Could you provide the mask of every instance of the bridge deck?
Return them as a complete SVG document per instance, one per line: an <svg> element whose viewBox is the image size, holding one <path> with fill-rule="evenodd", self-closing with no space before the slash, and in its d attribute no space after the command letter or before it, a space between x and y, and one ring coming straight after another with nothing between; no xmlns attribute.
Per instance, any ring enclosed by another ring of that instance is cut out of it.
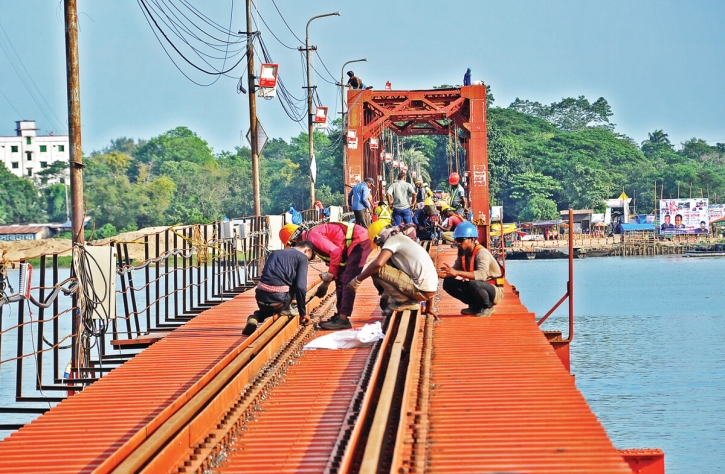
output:
<svg viewBox="0 0 725 474"><path fill-rule="evenodd" d="M632 473L574 385L574 380L511 287L507 286L505 299L490 318L458 316L461 304L442 293L439 311L441 318L434 330L428 434L427 467L430 472L563 472ZM224 360L244 348L244 337L240 335L246 316L256 307L251 292L206 311L86 389L56 407L0 443L0 472L106 472L150 433L224 364ZM252 472L322 472L341 425L370 348L349 350L305 352L288 370L284 379L260 405L259 412L236 442L220 472L241 472L244 465ZM358 324L380 318L377 297L369 282L364 282L352 319ZM452 261L456 251L441 249L440 261Z"/></svg>

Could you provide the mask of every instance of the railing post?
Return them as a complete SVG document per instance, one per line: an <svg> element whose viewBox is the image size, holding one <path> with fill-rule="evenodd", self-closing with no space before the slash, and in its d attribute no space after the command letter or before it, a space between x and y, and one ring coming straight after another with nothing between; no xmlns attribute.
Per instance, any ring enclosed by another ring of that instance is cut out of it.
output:
<svg viewBox="0 0 725 474"><path fill-rule="evenodd" d="M569 246L569 278L567 286L568 286L569 320L569 335L567 340L571 343L574 333L574 256L573 233L570 231ZM573 211L570 207L569 212L569 226L570 230L573 229Z"/></svg>

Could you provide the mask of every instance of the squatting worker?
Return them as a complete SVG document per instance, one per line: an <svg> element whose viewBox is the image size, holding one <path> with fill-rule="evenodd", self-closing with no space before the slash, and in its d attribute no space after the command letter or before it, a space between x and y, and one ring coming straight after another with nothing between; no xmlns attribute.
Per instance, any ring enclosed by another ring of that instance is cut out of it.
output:
<svg viewBox="0 0 725 474"><path fill-rule="evenodd" d="M440 211L443 217L441 224L435 224L441 232L441 238L447 242L454 242L453 233L458 226L463 223L463 219L459 214L455 213L453 208L445 204Z"/></svg>
<svg viewBox="0 0 725 474"><path fill-rule="evenodd" d="M439 274L443 279L443 289L450 295L468 305L461 313L484 317L494 313L494 306L500 302L503 297L503 288L497 285L497 280L503 276L499 265L489 251L477 242L478 233L475 225L469 222L464 222L458 226L454 232L454 237L459 247L459 255L453 266L445 264L439 269Z"/></svg>
<svg viewBox="0 0 725 474"><path fill-rule="evenodd" d="M363 227L368 228L371 221L371 216L370 212L372 208L371 190L373 186L374 180L371 178L365 178L364 182L356 184L351 190L348 195L348 202L354 213L355 219L355 223Z"/></svg>
<svg viewBox="0 0 725 474"><path fill-rule="evenodd" d="M360 90L365 88L363 83L361 79L355 75L353 71L348 71L347 74L349 78L348 82L347 83L348 88L352 89L356 89Z"/></svg>
<svg viewBox="0 0 725 474"><path fill-rule="evenodd" d="M390 206L393 210L393 225L408 224L412 224L412 208L415 203L415 188L405 180L406 176L405 172L401 171L398 176L398 180L390 185L387 191L387 199Z"/></svg>
<svg viewBox="0 0 725 474"><path fill-rule="evenodd" d="M280 239L284 245L290 244L294 246L300 241L309 240L315 253L328 264L328 271L321 274L320 278L325 282L335 281L337 301L336 306L337 312L327 321L320 324L321 328L327 330L348 329L352 328L349 318L352 312L355 300L355 293L347 288L348 283L360 274L371 251L371 245L368 239L368 230L361 226L345 222L330 222L316 226L309 230L305 230L301 227L293 224L286 224L280 232Z"/></svg>
<svg viewBox="0 0 725 474"><path fill-rule="evenodd" d="M255 331L258 324L274 314L291 316L295 315L290 309L291 300L296 300L299 316L304 318L306 314L306 297L308 266L308 262L314 258L313 245L308 241L301 241L294 248L275 251L271 253L266 262L259 282L255 291L255 296L259 310L248 317L247 323L242 332L243 335L249 336Z"/></svg>
<svg viewBox="0 0 725 474"><path fill-rule="evenodd" d="M383 222L377 221L370 226L368 233L371 241L381 247L380 255L365 268L363 272L349 283L349 289L354 292L366 278L371 277L376 288L381 295L380 306L388 314L393 310L418 309L420 301L426 303L424 312L437 317L434 311L433 299L436 295L438 284L438 276L434 263L424 248L400 232L398 227L390 226Z"/></svg>

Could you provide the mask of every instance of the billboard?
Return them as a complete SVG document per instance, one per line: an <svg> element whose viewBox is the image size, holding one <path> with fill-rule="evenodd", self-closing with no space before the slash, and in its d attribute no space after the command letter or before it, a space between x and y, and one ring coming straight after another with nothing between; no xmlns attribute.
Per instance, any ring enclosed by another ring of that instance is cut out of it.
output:
<svg viewBox="0 0 725 474"><path fill-rule="evenodd" d="M709 230L709 225L708 198L694 198L692 199L666 199L660 200L660 221L659 232L662 234L706 234Z"/></svg>
<svg viewBox="0 0 725 474"><path fill-rule="evenodd" d="M725 217L725 204L712 204L708 206L709 212L709 222L711 223L721 218Z"/></svg>

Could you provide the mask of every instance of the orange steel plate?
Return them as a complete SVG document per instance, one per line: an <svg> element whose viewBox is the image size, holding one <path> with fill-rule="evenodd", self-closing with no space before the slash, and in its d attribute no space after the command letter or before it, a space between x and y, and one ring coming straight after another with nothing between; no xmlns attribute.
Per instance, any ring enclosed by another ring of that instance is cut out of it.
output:
<svg viewBox="0 0 725 474"><path fill-rule="evenodd" d="M115 466L192 396L196 393L256 336L245 337L241 335L247 316L257 308L253 291L248 291L202 313L81 392L65 400L46 413L0 442L0 473L49 473L106 472ZM310 269L309 289L319 280L318 272Z"/></svg>
<svg viewBox="0 0 725 474"><path fill-rule="evenodd" d="M459 315L464 304L443 295L439 311L441 319L434 329L427 460L427 469L431 472L599 473L616 473L631 474L631 470L615 448L546 338L511 287L507 285L505 297L491 317L483 318ZM453 263L456 250L440 248L439 261Z"/></svg>
<svg viewBox="0 0 725 474"><path fill-rule="evenodd" d="M370 345L359 348L338 350L307 350L289 367L282 383L273 389L260 405L260 409L239 434L225 462L213 471L218 473L303 472L323 472L338 436L371 349ZM373 322L381 318L377 295L370 281L366 280L359 289L352 317L353 326L358 327L365 323Z"/></svg>

